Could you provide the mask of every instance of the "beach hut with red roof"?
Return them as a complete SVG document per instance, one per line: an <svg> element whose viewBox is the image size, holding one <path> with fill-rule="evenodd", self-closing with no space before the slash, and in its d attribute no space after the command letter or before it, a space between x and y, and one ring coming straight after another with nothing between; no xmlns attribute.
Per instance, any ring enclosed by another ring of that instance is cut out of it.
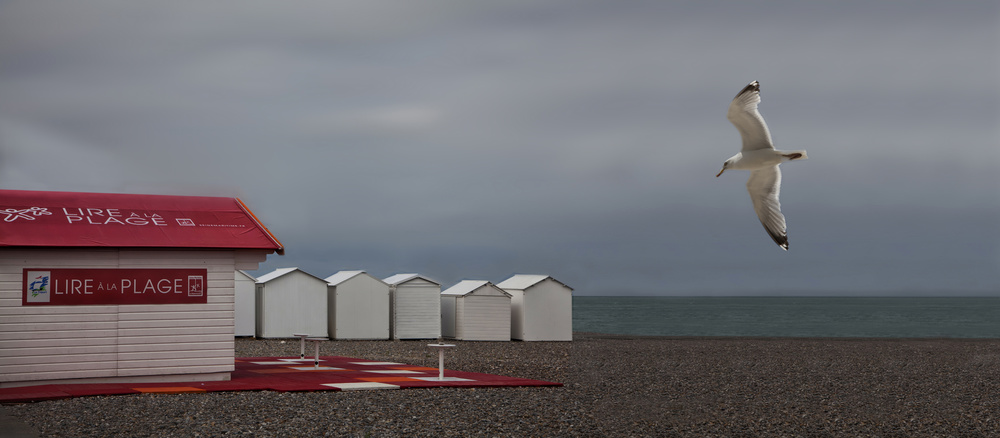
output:
<svg viewBox="0 0 1000 438"><path fill-rule="evenodd" d="M282 245L238 198L0 190L0 387L65 382L228 380L234 367L234 273L239 269L256 270L269 253L283 254Z"/></svg>

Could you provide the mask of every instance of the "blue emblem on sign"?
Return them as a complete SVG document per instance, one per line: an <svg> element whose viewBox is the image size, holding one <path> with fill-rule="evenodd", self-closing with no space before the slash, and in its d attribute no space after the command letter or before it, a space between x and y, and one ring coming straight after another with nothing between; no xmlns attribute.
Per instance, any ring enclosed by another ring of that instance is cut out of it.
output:
<svg viewBox="0 0 1000 438"><path fill-rule="evenodd" d="M50 302L50 281L51 276L49 271L29 271L27 274L27 285L26 289L28 302Z"/></svg>

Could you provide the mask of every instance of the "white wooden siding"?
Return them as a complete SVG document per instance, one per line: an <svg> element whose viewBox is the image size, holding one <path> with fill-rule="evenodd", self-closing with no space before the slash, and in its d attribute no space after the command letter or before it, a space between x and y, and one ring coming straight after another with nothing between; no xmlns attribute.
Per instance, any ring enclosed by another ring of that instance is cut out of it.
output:
<svg viewBox="0 0 1000 438"><path fill-rule="evenodd" d="M247 270L251 271L259 269L259 263L263 263L266 259L268 252L262 251L235 251L235 270Z"/></svg>
<svg viewBox="0 0 1000 438"><path fill-rule="evenodd" d="M519 315L521 322L520 330L514 330L512 337L526 341L572 341L572 290L551 279L547 279L530 287L522 292L523 296L521 306L511 306Z"/></svg>
<svg viewBox="0 0 1000 438"><path fill-rule="evenodd" d="M255 336L255 319L256 315L255 296L255 280L240 271L234 271L234 287L235 291L234 300L234 317L235 321L234 336Z"/></svg>
<svg viewBox="0 0 1000 438"><path fill-rule="evenodd" d="M418 278L395 286L392 296L392 334L394 339L435 339L441 336L440 297L440 286Z"/></svg>
<svg viewBox="0 0 1000 438"><path fill-rule="evenodd" d="M457 297L455 318L456 324L456 339L471 341L510 341L510 298L506 296L486 295L477 295L473 293L465 296Z"/></svg>
<svg viewBox="0 0 1000 438"><path fill-rule="evenodd" d="M221 250L76 249L5 249L0 250L0 383L89 378L226 373L234 369L234 272L237 266L253 269L267 256L265 251ZM64 306L21 306L23 268L207 268L207 304Z"/></svg>
<svg viewBox="0 0 1000 438"><path fill-rule="evenodd" d="M305 333L315 337L328 337L327 306L327 283L300 270L296 270L257 285L257 310L258 317L257 336L263 338L292 338L294 333Z"/></svg>
<svg viewBox="0 0 1000 438"><path fill-rule="evenodd" d="M343 340L347 339L362 340L389 340L389 286L383 282L365 273L361 273L335 286L329 286L329 326L328 330L332 338Z"/></svg>

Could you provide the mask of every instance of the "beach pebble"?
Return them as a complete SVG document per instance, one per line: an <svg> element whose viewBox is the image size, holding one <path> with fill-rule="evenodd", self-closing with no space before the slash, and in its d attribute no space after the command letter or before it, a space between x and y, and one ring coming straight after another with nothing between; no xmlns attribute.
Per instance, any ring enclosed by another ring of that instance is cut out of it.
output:
<svg viewBox="0 0 1000 438"><path fill-rule="evenodd" d="M5 411L24 420L46 437L166 437L187 436L277 437L300 436L392 437L657 436L1000 436L1000 340L902 339L700 338L633 337L577 333L573 342L458 342L445 361L449 369L561 382L562 388L447 388L337 392L235 392L165 395L155 394L86 397L6 406ZM321 344L321 354L437 367L437 355L422 341L331 341ZM236 339L238 357L297 357L299 343L277 340Z"/></svg>

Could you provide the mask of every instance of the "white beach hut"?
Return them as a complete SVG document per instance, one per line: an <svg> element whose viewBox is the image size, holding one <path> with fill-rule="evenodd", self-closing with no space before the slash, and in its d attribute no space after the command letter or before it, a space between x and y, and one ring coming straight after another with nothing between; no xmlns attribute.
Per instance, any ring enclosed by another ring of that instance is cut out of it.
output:
<svg viewBox="0 0 1000 438"><path fill-rule="evenodd" d="M341 271L327 278L328 286L328 331L331 338L344 340L348 339L361 340L389 340L389 285L363 271L357 271Z"/></svg>
<svg viewBox="0 0 1000 438"><path fill-rule="evenodd" d="M234 312L235 324L234 333L236 337L255 336L256 307L255 288L256 279L242 270L236 270L234 275L235 295Z"/></svg>
<svg viewBox="0 0 1000 438"><path fill-rule="evenodd" d="M572 341L572 288L546 275L515 275L496 285L511 294L511 338L526 341Z"/></svg>
<svg viewBox="0 0 1000 438"><path fill-rule="evenodd" d="M392 339L435 339L441 336L440 299L440 283L418 274L406 273L394 275L382 280L390 286L390 335Z"/></svg>
<svg viewBox="0 0 1000 438"><path fill-rule="evenodd" d="M308 334L313 337L328 337L327 316L327 282L296 267L277 269L258 278L256 285L256 337L261 338L292 338L294 333Z"/></svg>
<svg viewBox="0 0 1000 438"><path fill-rule="evenodd" d="M447 338L470 341L509 341L511 320L511 295L488 281L472 280L464 280L441 293L442 336Z"/></svg>
<svg viewBox="0 0 1000 438"><path fill-rule="evenodd" d="M234 271L255 270L268 254L284 252L282 246L238 198L0 190L0 387L61 383L170 382L229 380L234 367Z"/></svg>

